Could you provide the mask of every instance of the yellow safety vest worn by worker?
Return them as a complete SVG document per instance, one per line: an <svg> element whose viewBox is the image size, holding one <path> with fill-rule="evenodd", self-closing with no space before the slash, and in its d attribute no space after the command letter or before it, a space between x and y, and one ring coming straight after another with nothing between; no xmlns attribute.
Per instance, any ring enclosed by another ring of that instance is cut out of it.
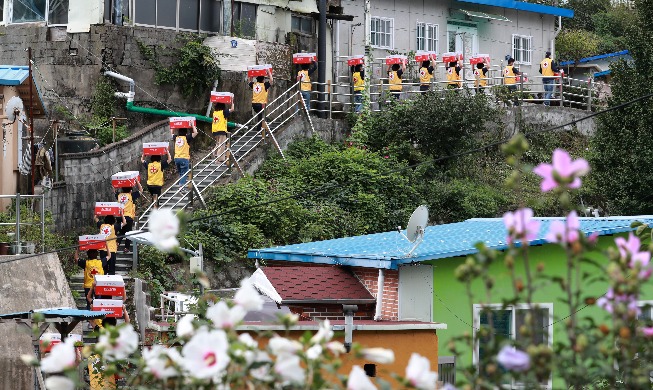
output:
<svg viewBox="0 0 653 390"><path fill-rule="evenodd" d="M401 91L402 89L402 80L399 76L396 71L390 71L388 74L389 83L390 85L389 89L392 91Z"/></svg>
<svg viewBox="0 0 653 390"><path fill-rule="evenodd" d="M256 103L265 104L267 103L268 93L266 89L265 90L265 85L264 83L254 82L252 89L253 92L252 103Z"/></svg>
<svg viewBox="0 0 653 390"><path fill-rule="evenodd" d="M429 73L428 68L424 67L419 68L420 82L422 85L426 85L430 82L433 77L433 74Z"/></svg>
<svg viewBox="0 0 653 390"><path fill-rule="evenodd" d="M451 67L447 68L447 81L449 81L449 85L454 85L458 87L461 87L460 79L459 75L456 71L456 67Z"/></svg>
<svg viewBox="0 0 653 390"><path fill-rule="evenodd" d="M312 88L311 83L311 79L308 70L300 70L298 73L301 83L300 82L300 87L302 91L311 91Z"/></svg>
<svg viewBox="0 0 653 390"><path fill-rule="evenodd" d="M177 136L175 139L175 158L179 158L190 159L190 148L186 136Z"/></svg>
<svg viewBox="0 0 653 390"><path fill-rule="evenodd" d="M485 75L483 73L483 69L480 69L476 68L475 70L474 68L474 73L476 81L475 82L475 86L478 87L478 86L485 87L487 86L487 78L483 76Z"/></svg>
<svg viewBox="0 0 653 390"><path fill-rule="evenodd" d="M540 64L541 70L542 70L541 74L544 76L554 76L554 73L552 69L552 60L549 58L545 58Z"/></svg>
<svg viewBox="0 0 653 390"><path fill-rule="evenodd" d="M100 234L106 235L107 237L106 241L109 252L113 253L117 253L117 244L115 231L115 227L111 224L102 224L100 227Z"/></svg>
<svg viewBox="0 0 653 390"><path fill-rule="evenodd" d="M227 132L227 121L224 115L224 111L222 110L216 110L213 112L212 133Z"/></svg>
<svg viewBox="0 0 653 390"><path fill-rule="evenodd" d="M94 280L94 275L104 275L104 271L102 265L101 259L88 259L85 264L84 277L84 281L83 288L92 288Z"/></svg>
<svg viewBox="0 0 653 390"><path fill-rule="evenodd" d="M148 177L147 184L151 186L163 186L164 180L163 172L160 161L149 162L147 169L148 171Z"/></svg>
<svg viewBox="0 0 653 390"><path fill-rule="evenodd" d="M509 65L504 68L503 74L504 72L504 84L508 85L512 85L516 83L515 72L514 74L513 66Z"/></svg>
<svg viewBox="0 0 653 390"><path fill-rule="evenodd" d="M131 193L120 193L118 196L118 202L119 202L124 205L123 213L125 217L129 217L134 218L135 216L135 206L133 202L132 195Z"/></svg>
<svg viewBox="0 0 653 390"><path fill-rule="evenodd" d="M364 80L361 76L361 72L354 72L353 75L353 81L354 91L363 91L364 89Z"/></svg>

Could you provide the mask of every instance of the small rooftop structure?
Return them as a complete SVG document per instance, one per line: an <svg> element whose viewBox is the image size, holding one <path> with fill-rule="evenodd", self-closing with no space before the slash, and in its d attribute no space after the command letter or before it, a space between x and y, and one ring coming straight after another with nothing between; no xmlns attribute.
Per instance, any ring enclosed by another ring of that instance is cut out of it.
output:
<svg viewBox="0 0 653 390"><path fill-rule="evenodd" d="M256 259L351 266L384 269L398 269L399 265L472 254L477 252L474 244L481 242L490 248L500 250L508 248L506 229L501 218L474 218L462 222L426 227L423 242L415 251L412 256L407 256L413 244L407 241L396 231L321 241L259 249L248 250L248 257ZM653 224L653 216L624 216L617 217L580 218L580 230L587 235L591 234L608 235L632 231L631 222L640 221ZM528 244L537 245L548 243L544 238L552 221L565 219L558 217L535 218L542 222L538 235Z"/></svg>

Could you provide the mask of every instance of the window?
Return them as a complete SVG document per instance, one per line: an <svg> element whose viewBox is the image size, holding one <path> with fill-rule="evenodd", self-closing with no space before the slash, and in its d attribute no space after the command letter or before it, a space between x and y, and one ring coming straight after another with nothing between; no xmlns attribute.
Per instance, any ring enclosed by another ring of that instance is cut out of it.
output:
<svg viewBox="0 0 653 390"><path fill-rule="evenodd" d="M313 35L314 27L312 18L295 15L291 15L291 31L294 32L310 35Z"/></svg>
<svg viewBox="0 0 653 390"><path fill-rule="evenodd" d="M476 24L458 21L449 21L447 24L447 51L452 52L462 52L467 59L474 54L479 52L478 39L478 30Z"/></svg>
<svg viewBox="0 0 653 390"><path fill-rule="evenodd" d="M638 302L638 306L640 309L640 313L638 316L638 320L642 321L649 322L653 320L653 301L640 301Z"/></svg>
<svg viewBox="0 0 653 390"><path fill-rule="evenodd" d="M417 26L416 31L417 42L416 49L418 50L433 51L438 52L438 39L439 29L437 24L432 24L421 22L417 22Z"/></svg>
<svg viewBox="0 0 653 390"><path fill-rule="evenodd" d="M394 41L394 34L393 30L394 20L390 18L376 17L371 17L371 46L378 48L393 49Z"/></svg>
<svg viewBox="0 0 653 390"><path fill-rule="evenodd" d="M518 64L530 65L532 56L532 36L524 36L512 34L512 53L513 57Z"/></svg>
<svg viewBox="0 0 653 390"><path fill-rule="evenodd" d="M475 331L481 327L489 327L489 322L490 312L492 316L492 324L495 337L520 341L523 341L518 329L525 324L526 316L530 310L533 316L534 325L537 330L534 336L536 345L543 344L552 345L553 331L553 326L550 326L553 320L553 304L547 303L545 304L534 304L533 308L529 309L528 305L522 304L504 306L500 304L482 305L476 303L473 308L474 316L474 327ZM485 354L484 346L486 343L484 338L478 339L474 354L474 363L476 364L483 359ZM551 388L551 377L548 384L548 388Z"/></svg>
<svg viewBox="0 0 653 390"><path fill-rule="evenodd" d="M220 1L212 0L200 0L200 31L205 32L220 32L221 18L222 3Z"/></svg>
<svg viewBox="0 0 653 390"><path fill-rule="evenodd" d="M134 25L152 26L160 28L188 31L214 33L220 32L220 19L222 3L216 0L139 0L133 4L134 10ZM107 12L106 7L105 10L105 19Z"/></svg>
<svg viewBox="0 0 653 390"><path fill-rule="evenodd" d="M233 15L234 35L241 37L251 38L255 38L256 34L256 5L254 4L239 2L234 3Z"/></svg>

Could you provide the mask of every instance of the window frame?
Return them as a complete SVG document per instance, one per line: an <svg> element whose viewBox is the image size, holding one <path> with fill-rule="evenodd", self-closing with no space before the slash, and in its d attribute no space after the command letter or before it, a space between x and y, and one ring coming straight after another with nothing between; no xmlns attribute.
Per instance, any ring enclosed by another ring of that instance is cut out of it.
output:
<svg viewBox="0 0 653 390"><path fill-rule="evenodd" d="M416 50L429 51L433 51L439 53L439 24L424 22L416 21ZM424 30L424 37L420 34L422 27ZM434 47L432 49L428 49L429 43ZM429 31L432 31L431 37L427 36ZM419 44L421 39L421 45Z"/></svg>
<svg viewBox="0 0 653 390"><path fill-rule="evenodd" d="M372 16L370 19L370 37L371 47L379 49L394 50L394 18L390 18L377 16ZM389 22L389 32L385 31L375 30L372 28L375 27L375 22L379 23L379 27L382 22L384 26ZM380 40L377 36L381 34L385 35L386 41L387 44L389 40L389 45L381 45ZM377 37L377 44L374 44L375 37Z"/></svg>
<svg viewBox="0 0 653 390"><path fill-rule="evenodd" d="M67 26L68 22L64 23L50 23L50 8L51 4L49 4L55 0L47 0L45 3L44 18L41 20L35 20L15 22L13 19L14 5L15 2L19 2L21 0L11 0L11 3L9 7L4 6L0 7L3 14L0 17L0 25L16 25L34 23L44 23L48 26ZM8 8L7 20L5 22L4 14L7 10L4 8ZM69 0L67 0L67 1L69 5ZM67 20L67 14L66 17Z"/></svg>
<svg viewBox="0 0 653 390"><path fill-rule="evenodd" d="M314 35L315 31L315 26L314 19L311 17L306 15L298 14L293 13L292 15L291 13L291 32L305 36L309 36L311 37ZM309 20L310 22L311 30L312 31L308 32L303 31L301 27L302 26L301 22L304 20ZM293 29L293 18L301 20L300 21L300 29L298 30Z"/></svg>
<svg viewBox="0 0 653 390"><path fill-rule="evenodd" d="M517 34L512 34L511 39L511 52L516 64L525 65L532 65L533 51L533 36ZM516 47L515 42L515 38L519 39L519 48ZM524 49L524 42L528 42L528 49ZM524 58L524 54L527 54L529 58L528 58L527 62ZM520 53L517 56L517 50Z"/></svg>
<svg viewBox="0 0 653 390"><path fill-rule="evenodd" d="M256 22L258 11L258 4L254 3L250 3L243 1L236 1L233 3L234 7L232 10L232 24L234 24L241 21L243 12L242 13L242 9L243 5L252 6L254 7L254 13L253 30L254 28L253 34L255 35L251 36L247 35L247 36L244 35L241 27L240 35L248 39L257 39L257 29ZM236 7L239 7L238 14L238 19L236 19Z"/></svg>
<svg viewBox="0 0 653 390"><path fill-rule="evenodd" d="M154 9L153 13L154 17L154 24L145 23L138 21L139 13L139 5L135 2L130 10L133 22L130 25L135 26L150 27L158 29L170 30L180 32L194 32L211 35L217 35L221 33L224 27L223 24L223 15L221 6L219 8L219 22L218 31L207 31L202 29L203 16L202 7L202 0L195 0L197 5L198 13L196 29L189 29L181 26L182 20L181 14L182 10L182 0L176 0L176 5L173 10L175 18L175 27L160 25L158 20L159 6L159 0L154 0ZM143 7L141 2L141 12L152 12L152 10ZM222 5L222 1L216 0L215 3Z"/></svg>
<svg viewBox="0 0 653 390"><path fill-rule="evenodd" d="M510 337L514 341L516 337L515 330L515 323L516 319L515 312L517 310L529 310L534 308L548 310L548 330L547 343L550 348L553 344L554 327L553 310L553 303L534 303L530 305L522 303L512 305L496 304L473 304L473 335L475 344L473 354L473 364L478 367L479 361L479 344L477 338L477 332L480 328L480 314L483 309L488 308L495 310L511 310L511 316L512 329ZM546 389L552 389L552 375L550 375ZM511 388L519 387L521 383L512 383Z"/></svg>

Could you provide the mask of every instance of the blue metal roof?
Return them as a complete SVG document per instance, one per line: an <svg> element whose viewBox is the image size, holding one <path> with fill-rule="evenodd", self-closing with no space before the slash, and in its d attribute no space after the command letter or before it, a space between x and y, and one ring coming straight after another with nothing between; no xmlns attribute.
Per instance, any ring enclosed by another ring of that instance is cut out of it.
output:
<svg viewBox="0 0 653 390"><path fill-rule="evenodd" d="M0 85L9 86L13 86L20 85L29 75L29 68L26 66L18 66L0 65Z"/></svg>
<svg viewBox="0 0 653 390"><path fill-rule="evenodd" d="M96 311L82 310L70 308L59 308L55 309L35 310L32 311L0 314L0 319L10 319L29 318L35 313L39 313L43 315L47 318L56 318L73 317L81 319L94 318L100 318L105 316L110 312L100 311Z"/></svg>
<svg viewBox="0 0 653 390"><path fill-rule="evenodd" d="M597 72L593 74L594 78L599 77L606 76L611 74L611 70L604 70L606 71Z"/></svg>
<svg viewBox="0 0 653 390"><path fill-rule="evenodd" d="M461 2L477 4L498 7L513 9L530 12L573 18L574 16L574 11L570 9L544 5L511 0L456 0Z"/></svg>
<svg viewBox="0 0 653 390"><path fill-rule="evenodd" d="M578 61L578 63L586 63L613 57L617 57L624 56L629 54L629 50L624 50L622 51L616 52L599 55L588 57L583 58ZM560 62L559 66L573 65L575 61L572 60L568 61Z"/></svg>
<svg viewBox="0 0 653 390"><path fill-rule="evenodd" d="M406 256L414 244L407 241L396 231L360 236L260 249L248 250L248 257L256 259L355 266L372 268L397 269L400 264L411 263L472 254L478 252L474 246L478 242L484 242L488 247L500 250L508 247L506 240L507 232L502 220L498 218L472 219L463 222L426 227L423 242L414 252L411 257ZM653 224L653 216L641 216L639 217L622 217L580 218L581 230L587 235L594 233L605 235L625 232L634 230L630 226L633 221L641 221L645 223ZM536 218L542 222L537 238L529 242L531 246L547 243L544 238L551 222L563 218Z"/></svg>

